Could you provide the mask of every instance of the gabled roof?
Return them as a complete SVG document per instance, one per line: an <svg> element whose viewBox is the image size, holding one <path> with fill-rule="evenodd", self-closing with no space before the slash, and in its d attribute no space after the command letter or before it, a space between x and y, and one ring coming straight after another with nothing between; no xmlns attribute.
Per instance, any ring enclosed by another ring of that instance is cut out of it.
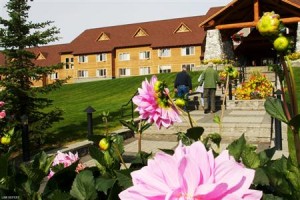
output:
<svg viewBox="0 0 300 200"><path fill-rule="evenodd" d="M99 35L99 36L97 40L98 41L103 41L110 40L109 35L103 32Z"/></svg>
<svg viewBox="0 0 300 200"><path fill-rule="evenodd" d="M150 46L153 48L158 48L178 46L199 45L203 43L205 35L204 29L198 26L200 22L204 20L205 16L194 16L192 17L179 18L173 19L139 23L107 27L91 29L86 30L83 32L70 43L70 49L66 49L66 51L72 51L72 54L76 55L81 54L90 54L100 52L110 52L114 49L119 48L131 47L146 46ZM181 24L185 24L192 31L178 34L173 33ZM104 32L109 35L110 39L104 42L97 41L98 36ZM144 30L149 35L146 37L132 37L139 30Z"/></svg>
<svg viewBox="0 0 300 200"><path fill-rule="evenodd" d="M29 51L33 52L37 57L40 53L45 59L37 59L34 61L35 65L42 66L46 66L55 65L61 62L61 58L60 52L65 51L65 50L68 46L68 44L60 44L56 45L53 45L45 46L30 48Z"/></svg>
<svg viewBox="0 0 300 200"><path fill-rule="evenodd" d="M191 30L188 26L183 23L182 23L177 27L179 28L175 28L177 29L173 32L175 33L190 32Z"/></svg>
<svg viewBox="0 0 300 200"><path fill-rule="evenodd" d="M148 36L148 34L143 28L139 27L137 31L134 33L133 37L139 37Z"/></svg>
<svg viewBox="0 0 300 200"><path fill-rule="evenodd" d="M273 11L281 16L281 19L284 20L284 18L291 20L293 17L293 22L296 20L300 21L300 0L239 0L233 0L223 8L213 14L205 20L201 22L199 26L204 27L207 29L211 29L225 27L224 25L237 24L241 22L246 22L243 24L249 26L247 27L255 26L257 21L258 21L260 16L262 16L264 12L269 12Z"/></svg>
<svg viewBox="0 0 300 200"><path fill-rule="evenodd" d="M68 46L68 44L60 44L56 45L53 45L37 47L31 48L27 50L33 52L36 56L37 59L39 56L46 58L44 59L38 59L34 60L33 63L38 66L46 66L55 65L61 62L60 56L60 52L65 51ZM1 52L0 55L0 65L4 65L5 61L5 58L3 54Z"/></svg>

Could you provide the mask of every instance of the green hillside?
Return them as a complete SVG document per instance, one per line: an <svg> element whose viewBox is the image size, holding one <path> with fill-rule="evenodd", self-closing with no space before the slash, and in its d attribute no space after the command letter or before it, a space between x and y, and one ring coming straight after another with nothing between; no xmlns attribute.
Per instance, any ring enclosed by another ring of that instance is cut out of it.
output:
<svg viewBox="0 0 300 200"><path fill-rule="evenodd" d="M46 143L55 143L59 142L63 143L86 138L87 132L87 115L84 111L88 106L92 106L96 110L93 115L94 134L100 134L105 133L104 125L100 116L103 111L109 111L112 118L109 121L109 128L112 130L120 129L121 125L119 121L121 118L121 106L127 103L140 86L142 82L146 77L149 81L152 76L139 76L137 77L120 78L116 79L91 82L65 85L58 90L51 93L48 97L54 101L54 106L63 109L64 113L64 119L58 123L54 124L53 128L48 131ZM158 79L166 81L172 95L173 93L173 82L175 79L176 73L172 73L168 74L157 74ZM295 78L297 86L297 93L296 91L299 108L300 106L300 68L295 68ZM194 87L196 86L198 77L201 72L191 72ZM131 114L131 106L130 104L126 107L124 120L130 118Z"/></svg>
<svg viewBox="0 0 300 200"><path fill-rule="evenodd" d="M103 111L109 111L112 118L110 119L109 128L113 130L120 128L121 125L119 121L121 118L121 106L127 103L141 85L142 81L146 78L150 81L151 76L137 76L139 77L120 78L116 79L82 83L65 85L58 90L53 92L49 95L47 97L55 101L54 102L53 106L63 109L64 113L64 119L58 123L54 124L53 128L49 130L49 133L47 134L46 143L68 142L74 140L86 138L87 132L87 115L84 111L88 106L92 106L96 110L93 115L94 134L100 134L105 132L104 125L100 116ZM168 74L161 74L157 75L158 79L166 82L171 92L173 93L173 82L175 79L176 73L172 73ZM190 72L194 84L197 84L197 80L200 72ZM126 108L125 113L125 117L129 118L131 115L131 105L129 104Z"/></svg>

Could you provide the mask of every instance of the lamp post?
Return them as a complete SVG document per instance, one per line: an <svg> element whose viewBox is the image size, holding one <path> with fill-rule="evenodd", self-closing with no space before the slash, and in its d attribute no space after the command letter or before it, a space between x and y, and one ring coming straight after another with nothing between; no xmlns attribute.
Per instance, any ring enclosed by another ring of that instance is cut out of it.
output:
<svg viewBox="0 0 300 200"><path fill-rule="evenodd" d="M84 110L87 114L87 128L88 132L87 136L89 137L93 135L93 122L92 113L96 111L95 109L90 106L89 106Z"/></svg>
<svg viewBox="0 0 300 200"><path fill-rule="evenodd" d="M23 157L23 161L26 162L30 160L30 156L29 143L29 134L28 121L28 117L27 115L23 115L21 116L22 128L22 145Z"/></svg>

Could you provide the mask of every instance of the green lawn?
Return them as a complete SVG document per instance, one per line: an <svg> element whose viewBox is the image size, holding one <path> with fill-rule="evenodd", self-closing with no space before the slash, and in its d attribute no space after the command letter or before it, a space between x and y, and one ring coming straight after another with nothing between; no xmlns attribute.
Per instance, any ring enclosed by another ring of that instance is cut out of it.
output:
<svg viewBox="0 0 300 200"><path fill-rule="evenodd" d="M96 110L93 114L94 134L100 134L105 133L104 124L101 119L100 114L104 111L109 111L112 118L110 120L109 127L112 131L121 127L119 120L121 119L121 106L127 103L140 86L142 82L146 77L149 81L152 76L139 76L137 77L121 78L117 79L83 83L65 85L58 90L53 92L49 95L47 97L54 100L54 106L63 109L64 113L64 120L54 124L53 128L48 131L46 143L63 143L78 140L85 139L87 134L87 115L84 111L88 106L92 106ZM159 80L165 80L172 94L173 92L173 83L175 79L176 73L171 73L169 74L161 74L157 75ZM298 106L300 108L300 68L295 68L294 72L296 78ZM191 72L192 80L194 88L197 84L197 80L200 72ZM131 117L130 108L130 104L126 108L125 119Z"/></svg>
<svg viewBox="0 0 300 200"><path fill-rule="evenodd" d="M88 106L92 106L96 110L93 115L94 134L101 134L105 132L104 125L101 119L100 114L104 111L109 111L112 118L110 119L109 128L112 130L122 127L119 121L121 118L121 106L127 103L141 85L142 81L146 78L150 81L151 76L137 76L139 77L120 78L116 79L74 84L65 85L58 90L53 92L49 95L46 96L54 101L53 106L63 109L64 113L64 120L54 124L47 134L46 143L56 143L58 142L63 143L86 138L87 132L87 115L84 111ZM172 73L168 74L161 74L157 75L158 79L166 82L171 92L173 93L173 83L175 79L176 73ZM196 85L200 72L190 72L194 85ZM126 106L125 119L131 117L131 106Z"/></svg>

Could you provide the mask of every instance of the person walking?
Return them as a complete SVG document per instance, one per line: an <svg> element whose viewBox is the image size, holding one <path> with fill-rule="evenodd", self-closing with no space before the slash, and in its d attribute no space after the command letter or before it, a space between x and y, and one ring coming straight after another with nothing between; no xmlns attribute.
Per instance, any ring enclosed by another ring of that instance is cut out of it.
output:
<svg viewBox="0 0 300 200"><path fill-rule="evenodd" d="M202 74L199 85L201 85L200 86L204 84L204 90L203 94L204 102L204 114L209 113L209 107L210 109L210 113L212 113L216 112L216 104L215 100L217 84L221 83L220 82L219 76L217 71L214 69L213 68L213 64L211 63L210 62L207 68Z"/></svg>
<svg viewBox="0 0 300 200"><path fill-rule="evenodd" d="M174 84L174 89L176 94L177 92L177 96L178 98L187 99L187 95L190 93L192 93L192 84L190 75L187 73L187 69L184 65L182 68L182 71L177 74L176 77Z"/></svg>
<svg viewBox="0 0 300 200"><path fill-rule="evenodd" d="M197 92L201 93L200 94L200 104L202 109L204 109L204 100L203 96L204 88L204 83L202 83L201 87L200 84L197 88ZM203 74L204 73L201 73L198 79L199 84L201 79L201 78Z"/></svg>

